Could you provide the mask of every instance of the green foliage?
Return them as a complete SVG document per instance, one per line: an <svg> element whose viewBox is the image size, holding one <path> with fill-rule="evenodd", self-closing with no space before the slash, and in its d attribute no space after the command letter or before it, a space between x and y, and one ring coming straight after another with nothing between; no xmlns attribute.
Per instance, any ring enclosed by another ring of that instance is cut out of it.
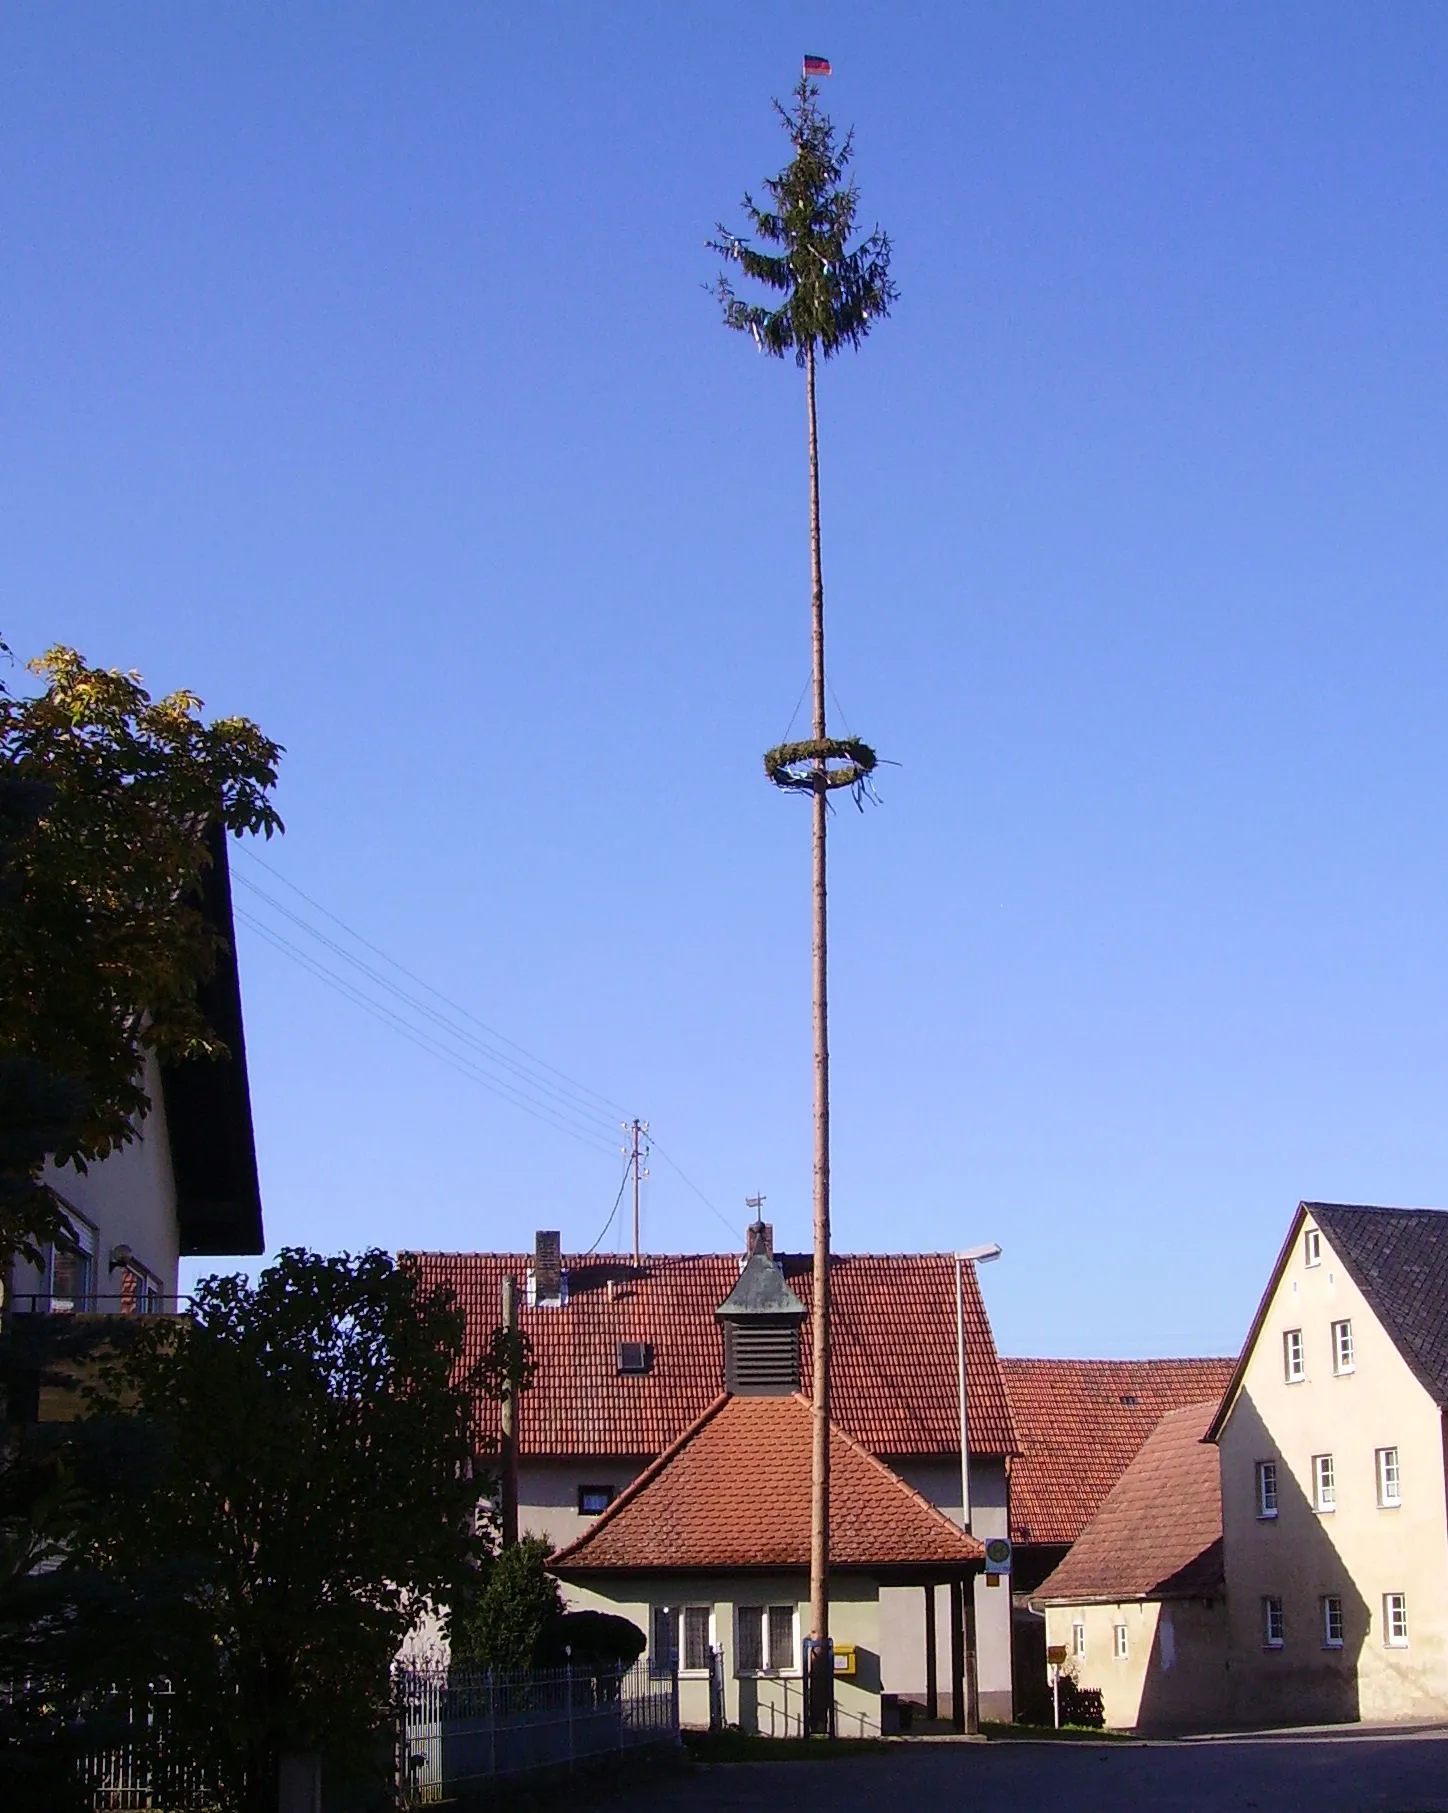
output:
<svg viewBox="0 0 1448 1813"><path fill-rule="evenodd" d="M647 1645L646 1634L630 1620L619 1615L593 1610L582 1610L557 1616L545 1629L537 1656L538 1664L545 1667L562 1667L567 1665L599 1671L630 1667L643 1653Z"/></svg>
<svg viewBox="0 0 1448 1813"><path fill-rule="evenodd" d="M84 1525L67 1566L97 1570L125 1589L170 1566L175 1584L145 1632L146 1666L175 1683L173 1733L208 1769L227 1808L267 1808L274 1796L277 1755L284 1750L321 1750L331 1771L375 1769L389 1709L391 1660L429 1603L451 1603L474 1573L482 1545L472 1530L473 1381L462 1373L463 1317L447 1292L423 1290L415 1271L378 1252L329 1258L287 1248L253 1285L241 1277L214 1277L197 1287L195 1320L149 1318L91 1395L95 1416L126 1417L136 1437L159 1436L165 1459L149 1489L111 1500Z"/></svg>
<svg viewBox="0 0 1448 1813"><path fill-rule="evenodd" d="M479 1387L486 1396L498 1402L531 1389L536 1381L536 1361L531 1337L521 1328L508 1329L500 1325L494 1330L476 1366L475 1375Z"/></svg>
<svg viewBox="0 0 1448 1813"><path fill-rule="evenodd" d="M898 293L889 275L890 239L877 227L852 249L849 244L859 206L858 189L846 175L853 153L853 132L837 146L832 121L818 109L818 86L805 78L794 88L792 108L773 103L795 150L791 162L765 184L773 207L760 209L746 192L742 206L758 239L781 250L765 253L721 224L710 248L785 299L773 308L739 298L726 274L720 274L715 287L728 327L750 334L761 351L781 359L791 350L802 367L817 348L827 360L845 346L858 347L876 319L887 315Z"/></svg>
<svg viewBox="0 0 1448 1813"><path fill-rule="evenodd" d="M550 1627L563 1613L558 1586L545 1568L552 1547L543 1537L527 1536L499 1553L476 1590L457 1601L448 1626L452 1656L461 1661L475 1661L497 1670L526 1669L538 1665Z"/></svg>
<svg viewBox="0 0 1448 1813"><path fill-rule="evenodd" d="M53 1199L38 1192L36 1146L81 1168L130 1141L150 1104L141 1080L145 1050L181 1057L226 1055L198 1008L197 988L212 972L220 942L200 913L199 888L210 859L204 839L209 826L269 835L282 827L270 799L281 749L243 717L202 722L200 700L184 690L153 702L136 675L92 668L73 650L56 646L30 665L45 685L35 696L16 697L0 684L0 1059L32 1100L18 1107L10 1097L0 1134L0 1262L57 1232L61 1215Z"/></svg>
<svg viewBox="0 0 1448 1813"><path fill-rule="evenodd" d="M767 777L780 789L809 792L851 788L859 805L878 760L875 749L858 739L819 738L781 744L766 752L763 759Z"/></svg>

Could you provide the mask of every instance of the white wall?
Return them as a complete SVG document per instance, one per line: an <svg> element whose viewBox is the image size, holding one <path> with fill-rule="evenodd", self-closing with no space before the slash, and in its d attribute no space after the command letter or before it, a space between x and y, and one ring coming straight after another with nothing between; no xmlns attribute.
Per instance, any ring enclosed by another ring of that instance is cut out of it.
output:
<svg viewBox="0 0 1448 1813"><path fill-rule="evenodd" d="M979 1694L982 1719L1008 1722L1013 1716L1011 1656L1011 1598L1009 1578L1001 1578L995 1588L979 1577L975 1583ZM885 1691L922 1698L926 1687L924 1589L917 1587L881 1587L881 1637ZM1008 1535L1007 1477L1003 1460L984 1456L971 1460L972 1529L981 1538ZM908 1484L957 1523L962 1518L959 1461L947 1458L929 1460L891 1459L889 1464ZM936 1588L937 1677L941 1716L948 1716L951 1681L951 1656L948 1587Z"/></svg>
<svg viewBox="0 0 1448 1813"><path fill-rule="evenodd" d="M580 1486L609 1486L616 1497L648 1464L647 1460L612 1458L593 1460L522 1460L519 1466L519 1532L544 1536L558 1549L575 1540L591 1527L596 1517L579 1515L578 1507Z"/></svg>
<svg viewBox="0 0 1448 1813"><path fill-rule="evenodd" d="M134 1141L83 1173L47 1164L43 1180L96 1229L96 1293L102 1296L120 1292L120 1274L108 1272L110 1252L118 1245L129 1246L140 1263L155 1276L164 1295L173 1298L178 1288L179 1248L175 1185L171 1164L159 1067L154 1055L148 1054L143 1081L153 1104ZM43 1269L16 1262L11 1287L17 1296L47 1291L49 1282Z"/></svg>

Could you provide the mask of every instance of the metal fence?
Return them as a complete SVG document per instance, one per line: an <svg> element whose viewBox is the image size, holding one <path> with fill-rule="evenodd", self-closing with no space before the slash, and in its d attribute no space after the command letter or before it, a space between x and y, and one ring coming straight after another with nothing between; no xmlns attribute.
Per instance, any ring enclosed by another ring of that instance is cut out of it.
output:
<svg viewBox="0 0 1448 1813"><path fill-rule="evenodd" d="M488 1671L472 1665L399 1670L397 1679L400 1726L399 1785L408 1806L438 1802L463 1786L537 1770L568 1769L583 1760L679 1742L677 1678L653 1679L641 1663L625 1670L580 1668L510 1673Z"/></svg>
<svg viewBox="0 0 1448 1813"><path fill-rule="evenodd" d="M164 1809L166 1813L192 1813L215 1806L216 1796L203 1768L171 1739L171 1692L164 1685L130 1695L123 1705L107 1707L108 1721L120 1727L105 1748L78 1758L77 1769L96 1813L148 1813L152 1809Z"/></svg>

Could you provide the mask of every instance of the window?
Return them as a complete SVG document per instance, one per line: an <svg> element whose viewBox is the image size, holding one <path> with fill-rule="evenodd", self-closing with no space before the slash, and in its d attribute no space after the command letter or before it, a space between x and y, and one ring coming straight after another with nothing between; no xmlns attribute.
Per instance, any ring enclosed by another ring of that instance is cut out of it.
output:
<svg viewBox="0 0 1448 1813"><path fill-rule="evenodd" d="M650 1677L657 1679L667 1679L677 1671L679 1659L679 1608L667 1606L653 1606L652 1611L648 1663Z"/></svg>
<svg viewBox="0 0 1448 1813"><path fill-rule="evenodd" d="M1402 1593L1384 1594L1384 1642L1390 1647L1406 1647L1408 1643L1408 1631L1406 1605L1406 1595Z"/></svg>
<svg viewBox="0 0 1448 1813"><path fill-rule="evenodd" d="M1333 1457L1330 1453L1312 1457L1312 1472L1315 1509L1319 1512L1330 1512L1335 1510L1335 1473Z"/></svg>
<svg viewBox="0 0 1448 1813"><path fill-rule="evenodd" d="M712 1608L705 1606L688 1606L683 1609L683 1652L682 1667L685 1672L708 1671L712 1618Z"/></svg>
<svg viewBox="0 0 1448 1813"><path fill-rule="evenodd" d="M580 1484L578 1490L578 1511L581 1516L597 1516L607 1509L615 1495L613 1487L609 1485Z"/></svg>
<svg viewBox="0 0 1448 1813"><path fill-rule="evenodd" d="M1122 1623L1118 1623L1113 1626L1114 1653L1115 1659L1126 1659L1129 1652L1128 1627Z"/></svg>
<svg viewBox="0 0 1448 1813"><path fill-rule="evenodd" d="M1264 1647L1274 1650L1285 1646L1285 1627L1283 1611L1283 1603L1280 1597L1270 1596L1263 1599L1264 1637Z"/></svg>
<svg viewBox="0 0 1448 1813"><path fill-rule="evenodd" d="M93 1307L97 1238L95 1229L71 1211L67 1211L71 1232L58 1238L51 1249L50 1308L58 1312L83 1311Z"/></svg>
<svg viewBox="0 0 1448 1813"><path fill-rule="evenodd" d="M1310 1228L1305 1231L1304 1238L1304 1262L1307 1267L1314 1267L1319 1265L1321 1261L1320 1232L1315 1228Z"/></svg>
<svg viewBox="0 0 1448 1813"><path fill-rule="evenodd" d="M795 1670L795 1607L787 1605L740 1605L737 1611L736 1669L738 1674L791 1672Z"/></svg>
<svg viewBox="0 0 1448 1813"><path fill-rule="evenodd" d="M1086 1652L1086 1630L1084 1621L1073 1621L1071 1652L1076 1659L1084 1659Z"/></svg>
<svg viewBox="0 0 1448 1813"><path fill-rule="evenodd" d="M620 1342L617 1349L617 1372L621 1375L640 1375L650 1373L653 1363L653 1348L650 1342Z"/></svg>
<svg viewBox="0 0 1448 1813"><path fill-rule="evenodd" d="M1401 1504L1399 1457L1396 1447L1377 1449L1376 1454L1377 1500L1380 1507L1396 1507Z"/></svg>
<svg viewBox="0 0 1448 1813"><path fill-rule="evenodd" d="M1342 1320L1332 1323L1333 1360L1335 1374L1340 1376L1354 1372L1354 1350L1351 1320Z"/></svg>
<svg viewBox="0 0 1448 1813"><path fill-rule="evenodd" d="M1333 1649L1342 1648L1344 1643L1343 1630L1343 1612L1341 1596L1323 1596L1321 1601L1323 1634L1322 1639L1323 1647Z"/></svg>
<svg viewBox="0 0 1448 1813"><path fill-rule="evenodd" d="M1270 1460L1256 1462L1256 1482L1257 1514L1260 1519L1275 1519L1278 1513L1277 1462Z"/></svg>
<svg viewBox="0 0 1448 1813"><path fill-rule="evenodd" d="M1305 1378L1305 1362L1303 1336L1300 1329L1286 1331L1283 1337L1284 1349L1284 1375L1287 1382L1302 1382Z"/></svg>

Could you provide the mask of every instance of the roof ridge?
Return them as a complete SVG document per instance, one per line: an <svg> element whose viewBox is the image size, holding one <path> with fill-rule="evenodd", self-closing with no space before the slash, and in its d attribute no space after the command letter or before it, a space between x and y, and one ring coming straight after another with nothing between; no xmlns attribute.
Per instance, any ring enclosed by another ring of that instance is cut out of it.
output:
<svg viewBox="0 0 1448 1813"><path fill-rule="evenodd" d="M938 1520L956 1537L973 1546L981 1546L979 1538L955 1523L899 1475L861 1445L839 1424L829 1417L828 1422L830 1431L839 1434L846 1446L933 1519ZM812 1416L814 1407L813 1401L797 1390L791 1398Z"/></svg>
<svg viewBox="0 0 1448 1813"><path fill-rule="evenodd" d="M583 1533L550 1555L550 1564L566 1558L591 1540L599 1529L607 1525L643 1491L666 1465L715 1418L730 1398L729 1392L721 1392L702 1414L666 1448L620 1493Z"/></svg>

